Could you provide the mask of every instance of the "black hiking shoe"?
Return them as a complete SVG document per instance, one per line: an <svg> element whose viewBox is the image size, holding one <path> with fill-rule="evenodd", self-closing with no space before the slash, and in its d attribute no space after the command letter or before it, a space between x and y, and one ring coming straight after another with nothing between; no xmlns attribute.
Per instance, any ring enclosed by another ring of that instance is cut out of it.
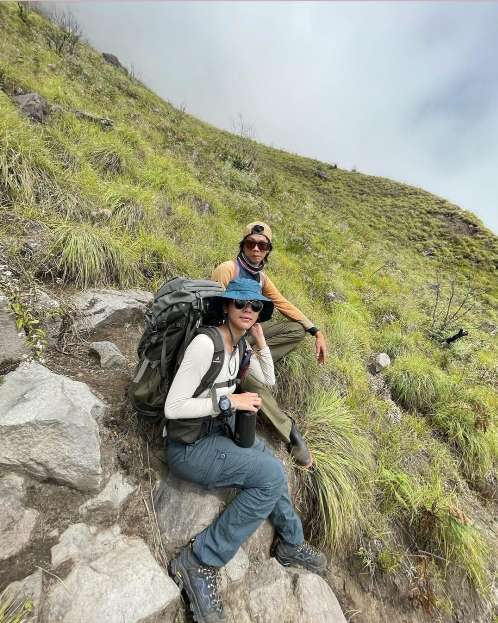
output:
<svg viewBox="0 0 498 623"><path fill-rule="evenodd" d="M169 569L175 582L181 590L186 590L194 620L198 623L217 623L226 620L222 602L218 590L218 568L202 564L194 554L190 545L183 547L179 555L170 562Z"/></svg>
<svg viewBox="0 0 498 623"><path fill-rule="evenodd" d="M275 550L275 556L279 563L285 566L298 566L306 569L321 576L325 575L327 564L327 559L324 554L309 544L305 542L299 545L294 545L288 544L279 540Z"/></svg>
<svg viewBox="0 0 498 623"><path fill-rule="evenodd" d="M298 465L306 467L311 467L312 463L311 455L303 438L297 429L295 422L293 420L290 435L290 442L287 446L289 452Z"/></svg>

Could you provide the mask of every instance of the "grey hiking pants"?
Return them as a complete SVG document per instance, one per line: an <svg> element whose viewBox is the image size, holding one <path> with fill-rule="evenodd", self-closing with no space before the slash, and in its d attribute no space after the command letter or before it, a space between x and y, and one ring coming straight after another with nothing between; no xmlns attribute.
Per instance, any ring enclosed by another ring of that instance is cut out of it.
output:
<svg viewBox="0 0 498 623"><path fill-rule="evenodd" d="M261 439L257 438L252 448L240 448L221 430L192 444L184 444L167 440L166 445L169 468L176 476L208 488L238 487L240 491L218 518L196 537L193 547L194 553L203 564L218 567L225 565L236 553L239 548L265 519L269 518L281 540L291 544L301 544L304 538L301 521L293 507L289 496L287 478L282 464L270 451Z"/></svg>
<svg viewBox="0 0 498 623"><path fill-rule="evenodd" d="M271 320L262 324L264 334L272 355L273 361L276 362L299 345L306 335L304 328L300 323L287 320ZM289 416L280 409L269 387L250 374L241 382L241 391L256 392L262 399L262 404L260 411L273 425L285 441L289 442L289 437L292 421Z"/></svg>

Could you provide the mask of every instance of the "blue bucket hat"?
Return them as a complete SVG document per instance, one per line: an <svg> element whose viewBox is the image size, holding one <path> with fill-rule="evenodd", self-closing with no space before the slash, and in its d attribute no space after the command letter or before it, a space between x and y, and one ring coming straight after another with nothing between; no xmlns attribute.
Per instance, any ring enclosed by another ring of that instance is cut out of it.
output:
<svg viewBox="0 0 498 623"><path fill-rule="evenodd" d="M264 322L270 319L272 315L274 306L273 302L262 294L261 284L251 279L237 277L229 282L224 293L217 297L219 299L236 299L248 301L251 300L258 300L263 302L263 308L259 314L259 322Z"/></svg>

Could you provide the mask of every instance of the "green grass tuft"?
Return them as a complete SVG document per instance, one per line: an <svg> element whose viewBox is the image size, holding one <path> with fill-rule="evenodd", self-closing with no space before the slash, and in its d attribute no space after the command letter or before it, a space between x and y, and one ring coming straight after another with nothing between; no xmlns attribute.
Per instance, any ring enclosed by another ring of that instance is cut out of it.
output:
<svg viewBox="0 0 498 623"><path fill-rule="evenodd" d="M433 426L442 432L457 452L461 461L461 467L464 474L470 481L477 481L489 474L498 462L498 431L496 425L498 410L498 395L487 387L475 388L461 390L447 401L442 401L438 404L432 417Z"/></svg>
<svg viewBox="0 0 498 623"><path fill-rule="evenodd" d="M33 603L28 599L19 599L5 590L0 595L0 623L23 623L31 618L31 613L33 609Z"/></svg>
<svg viewBox="0 0 498 623"><path fill-rule="evenodd" d="M373 469L372 449L368 438L362 433L355 420L355 416L347 408L343 399L332 393L320 393L312 395L308 403L305 420L305 436L315 462L315 470L310 474L305 474L309 497L309 527L312 537L330 550L342 548L356 537L363 524L367 511L368 491Z"/></svg>
<svg viewBox="0 0 498 623"><path fill-rule="evenodd" d="M450 377L443 372L426 358L417 354L409 354L398 358L392 367L387 370L386 377L394 399L408 410L415 410L426 413L433 409L436 403L443 400L449 395L452 388Z"/></svg>
<svg viewBox="0 0 498 623"><path fill-rule="evenodd" d="M133 282L137 277L137 269L133 262L134 258L131 249L115 239L103 228L98 229L86 224L74 224L64 223L53 227L53 237L49 252L49 260L53 269L65 281L72 282L83 288L96 285L107 285L115 283L122 285L127 285Z"/></svg>

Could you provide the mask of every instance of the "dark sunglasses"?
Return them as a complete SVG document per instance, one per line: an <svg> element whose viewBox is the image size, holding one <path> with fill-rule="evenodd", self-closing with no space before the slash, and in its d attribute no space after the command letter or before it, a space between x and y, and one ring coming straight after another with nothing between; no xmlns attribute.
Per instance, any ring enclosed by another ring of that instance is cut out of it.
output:
<svg viewBox="0 0 498 623"><path fill-rule="evenodd" d="M246 239L245 241L244 239L244 244L248 249L253 250L257 247L262 251L268 251L271 247L270 243L269 242L261 241L257 241L250 239Z"/></svg>
<svg viewBox="0 0 498 623"><path fill-rule="evenodd" d="M250 305L253 312L260 312L263 308L263 302L258 300L248 300L234 299L233 301L236 308L240 310L245 309L247 305Z"/></svg>

